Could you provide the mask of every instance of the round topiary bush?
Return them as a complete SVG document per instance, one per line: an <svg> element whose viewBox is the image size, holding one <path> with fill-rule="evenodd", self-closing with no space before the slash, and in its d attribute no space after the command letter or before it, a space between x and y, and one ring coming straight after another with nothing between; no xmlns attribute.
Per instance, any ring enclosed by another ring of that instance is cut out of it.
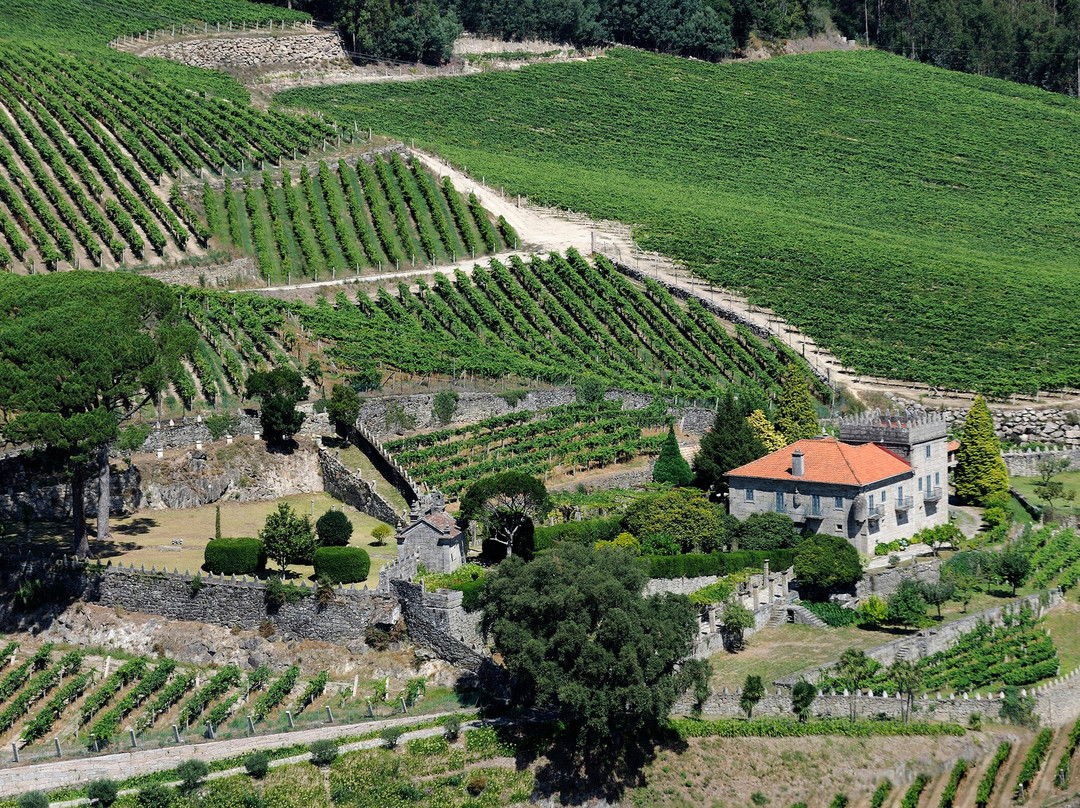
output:
<svg viewBox="0 0 1080 808"><path fill-rule="evenodd" d="M347 547L353 531L353 525L343 512L335 510L331 510L322 515L316 522L316 530L320 546L327 547Z"/></svg>
<svg viewBox="0 0 1080 808"><path fill-rule="evenodd" d="M32 791L23 794L18 798L16 804L18 808L48 808L49 804L49 800L45 793L38 791Z"/></svg>
<svg viewBox="0 0 1080 808"><path fill-rule="evenodd" d="M238 575L257 574L265 569L267 558L264 543L257 538L225 538L212 540L207 544L204 554L204 569L213 574Z"/></svg>
<svg viewBox="0 0 1080 808"><path fill-rule="evenodd" d="M365 550L355 547L321 547L314 552L313 562L316 579L324 578L335 584L362 582L367 579L370 568L370 558Z"/></svg>
<svg viewBox="0 0 1080 808"><path fill-rule="evenodd" d="M334 741L329 739L314 741L309 747L311 755L311 762L316 766L328 765L334 762L338 756L338 748Z"/></svg>
<svg viewBox="0 0 1080 808"><path fill-rule="evenodd" d="M89 783L86 790L87 796L90 800L105 808L112 805L116 801L118 794L118 786L112 779L100 779Z"/></svg>

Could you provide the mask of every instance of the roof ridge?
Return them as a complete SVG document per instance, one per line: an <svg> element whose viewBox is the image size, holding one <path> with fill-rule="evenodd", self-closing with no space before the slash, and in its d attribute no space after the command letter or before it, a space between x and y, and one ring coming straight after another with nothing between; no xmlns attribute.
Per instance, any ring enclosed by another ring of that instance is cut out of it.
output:
<svg viewBox="0 0 1080 808"><path fill-rule="evenodd" d="M862 479L852 466L848 458L845 449L849 445L841 441L837 441L839 453L847 466L853 477L859 485L860 487L864 484Z"/></svg>

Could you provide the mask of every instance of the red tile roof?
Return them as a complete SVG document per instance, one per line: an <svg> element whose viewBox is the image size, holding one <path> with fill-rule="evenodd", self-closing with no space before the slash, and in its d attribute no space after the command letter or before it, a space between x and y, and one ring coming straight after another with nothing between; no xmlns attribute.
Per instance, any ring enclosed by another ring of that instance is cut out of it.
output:
<svg viewBox="0 0 1080 808"><path fill-rule="evenodd" d="M780 480L794 480L791 472L793 451L797 448L804 453L804 473L798 480L856 486L862 486L911 471L911 465L898 455L876 444L850 445L829 437L802 440L729 472L728 477L747 477Z"/></svg>
<svg viewBox="0 0 1080 808"><path fill-rule="evenodd" d="M958 451L960 444L960 440L950 440L947 445L947 452L952 453Z"/></svg>

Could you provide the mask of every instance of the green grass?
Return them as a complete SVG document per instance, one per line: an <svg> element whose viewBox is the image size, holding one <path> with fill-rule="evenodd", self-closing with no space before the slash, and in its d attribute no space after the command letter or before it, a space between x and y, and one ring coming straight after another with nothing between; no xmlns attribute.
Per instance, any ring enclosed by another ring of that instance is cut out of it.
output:
<svg viewBox="0 0 1080 808"><path fill-rule="evenodd" d="M1034 485L1039 482L1039 477L1010 477L1010 484L1034 505L1040 505L1045 504ZM1063 484L1067 496L1071 491L1074 496L1080 496L1080 471L1070 471L1055 475L1053 479ZM1055 510L1072 510L1076 512L1076 506L1058 498L1055 502Z"/></svg>
<svg viewBox="0 0 1080 808"><path fill-rule="evenodd" d="M633 223L641 245L683 259L709 278L745 290L755 302L771 305L862 372L996 393L1080 384L1080 290L1069 279L1080 257L1077 222L1080 106L1073 100L1024 86L936 69L877 52L830 52L743 64L715 65L616 49L605 59L440 81L295 90L277 97L281 104L317 109L437 151L487 181L534 200Z"/></svg>

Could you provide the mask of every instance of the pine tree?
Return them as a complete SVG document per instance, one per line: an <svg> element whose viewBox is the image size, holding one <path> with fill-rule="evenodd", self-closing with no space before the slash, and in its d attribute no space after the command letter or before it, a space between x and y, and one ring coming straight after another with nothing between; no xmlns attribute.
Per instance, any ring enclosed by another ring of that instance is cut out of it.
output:
<svg viewBox="0 0 1080 808"><path fill-rule="evenodd" d="M1000 445L994 431L993 421L983 396L977 396L969 411L965 421L953 479L956 494L961 503L980 504L996 496L1008 496L1008 473L1000 452Z"/></svg>
<svg viewBox="0 0 1080 808"><path fill-rule="evenodd" d="M768 453L784 448L788 442L784 436L774 428L762 410L756 409L746 419L752 432Z"/></svg>
<svg viewBox="0 0 1080 808"><path fill-rule="evenodd" d="M766 447L755 435L732 393L729 387L720 401L713 426L701 439L700 448L693 460L694 486L721 496L726 495L728 488L724 475L733 469L755 460L766 453Z"/></svg>
<svg viewBox="0 0 1080 808"><path fill-rule="evenodd" d="M669 432L662 445L660 453L653 470L653 478L654 482L671 483L680 487L687 486L693 481L694 475L689 465L681 453L674 431L673 427L669 427Z"/></svg>
<svg viewBox="0 0 1080 808"><path fill-rule="evenodd" d="M814 438L819 432L819 426L810 392L804 374L792 363L785 370L782 392L778 403L775 427L790 443L803 439Z"/></svg>

